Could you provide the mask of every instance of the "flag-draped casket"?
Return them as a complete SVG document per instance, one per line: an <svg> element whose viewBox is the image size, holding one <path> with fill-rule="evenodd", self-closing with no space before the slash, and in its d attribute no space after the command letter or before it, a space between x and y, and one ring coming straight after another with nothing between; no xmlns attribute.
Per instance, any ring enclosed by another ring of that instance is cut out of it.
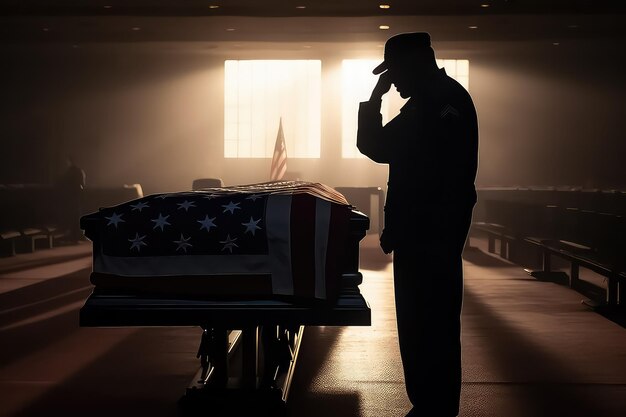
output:
<svg viewBox="0 0 626 417"><path fill-rule="evenodd" d="M133 293L223 297L291 297L295 299L330 300L336 296L340 278L353 255L354 231L350 230L356 214L341 194L322 184L297 181L288 181L219 188L209 188L198 191L151 195L113 207L105 208L81 218L81 226L94 245L92 283L101 291L111 290ZM367 218L361 215L362 232L367 228Z"/></svg>

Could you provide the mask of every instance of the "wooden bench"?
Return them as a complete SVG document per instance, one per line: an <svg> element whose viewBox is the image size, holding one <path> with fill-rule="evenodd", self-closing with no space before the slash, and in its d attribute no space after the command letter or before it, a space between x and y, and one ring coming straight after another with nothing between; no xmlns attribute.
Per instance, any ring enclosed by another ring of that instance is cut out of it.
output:
<svg viewBox="0 0 626 417"><path fill-rule="evenodd" d="M582 283L579 278L581 266L607 278L606 297L605 301L608 306L626 305L626 237L624 233L626 224L621 216L571 208L561 209L561 221L555 224L561 229L559 234L562 239L543 239L531 237L526 237L524 241L539 248L542 256L542 271L532 271L530 275L548 274L552 272L551 258L555 256L565 260L570 263L569 284L571 288L579 289Z"/></svg>
<svg viewBox="0 0 626 417"><path fill-rule="evenodd" d="M12 256L16 254L15 243L16 239L22 236L20 232L15 230L7 230L0 232L0 256Z"/></svg>
<svg viewBox="0 0 626 417"><path fill-rule="evenodd" d="M500 256L515 262L518 248L523 245L530 246L538 249L542 270L527 270L531 275L540 279L551 279L560 281L564 273L553 271L551 259L556 256L570 263L570 270L568 281L571 288L579 290L584 286L584 282L579 279L581 266L605 277L607 281L605 304L612 307L626 305L626 223L622 216L569 207L561 207L554 205L535 205L522 202L493 200L485 203L486 218L491 221L474 223L473 228L485 232L488 237L488 251L495 254L496 241L500 240Z"/></svg>

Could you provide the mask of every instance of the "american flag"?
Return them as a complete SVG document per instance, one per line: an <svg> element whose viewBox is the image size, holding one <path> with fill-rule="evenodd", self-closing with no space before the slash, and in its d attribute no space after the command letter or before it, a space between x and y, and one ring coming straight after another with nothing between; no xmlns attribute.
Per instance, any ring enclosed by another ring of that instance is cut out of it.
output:
<svg viewBox="0 0 626 417"><path fill-rule="evenodd" d="M277 181L282 179L286 171L287 165L287 154L285 140L282 125L282 118L280 118L279 123L279 127L275 144L271 166L270 173L270 181Z"/></svg>
<svg viewBox="0 0 626 417"><path fill-rule="evenodd" d="M343 197L328 187L318 184L298 182L278 182L235 187L211 188L198 191L152 195L100 211L84 217L82 224L94 242L94 272L124 276L172 276L248 274L271 274L273 294L325 299L335 287L346 245L350 208ZM88 230L89 217L98 224L98 231Z"/></svg>

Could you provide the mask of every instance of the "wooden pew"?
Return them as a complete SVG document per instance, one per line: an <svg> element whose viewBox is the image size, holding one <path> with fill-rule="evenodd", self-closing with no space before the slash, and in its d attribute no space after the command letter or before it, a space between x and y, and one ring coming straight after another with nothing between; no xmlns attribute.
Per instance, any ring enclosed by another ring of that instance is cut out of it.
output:
<svg viewBox="0 0 626 417"><path fill-rule="evenodd" d="M605 277L607 281L606 294L603 304L612 308L626 306L626 223L624 216L588 209L592 207L619 208L617 201L624 196L613 193L585 193L559 190L552 193L542 191L540 195L524 190L518 190L520 194L514 197L508 189L499 194L492 190L490 195L503 200L494 199L483 201L484 221L473 223L473 228L485 232L488 237L488 250L492 253L496 253L496 242L500 243L500 256L519 264L525 247L535 247L539 256L540 270L529 270L530 274L539 279L548 279L560 281L565 277L572 288L579 290L590 286L584 281L580 280L580 268L586 268ZM569 275L553 270L552 261L554 257L562 258L570 264ZM577 195L583 208L542 203L556 199L560 203L575 204ZM607 198L613 199L607 203Z"/></svg>

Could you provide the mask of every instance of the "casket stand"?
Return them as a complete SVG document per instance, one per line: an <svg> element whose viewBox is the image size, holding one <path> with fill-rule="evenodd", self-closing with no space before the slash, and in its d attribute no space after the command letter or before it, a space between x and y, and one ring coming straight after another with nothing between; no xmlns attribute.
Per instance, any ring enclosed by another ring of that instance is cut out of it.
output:
<svg viewBox="0 0 626 417"><path fill-rule="evenodd" d="M339 281L337 298L328 302L300 302L279 297L258 299L242 298L223 299L225 298L167 296L115 290L110 288L100 289L97 285L80 311L80 326L89 327L149 326L198 326L203 330L197 356L200 360L200 366L180 404L195 407L199 404L208 404L213 412L230 409L235 405L243 405L256 411L263 410L273 412L284 407L287 400L305 326L367 326L371 324L370 308L357 287L362 283L362 275L359 271L359 244L369 226L369 219L361 213L352 209L349 221L349 237ZM80 225L90 237L97 226L92 218L84 217ZM239 350L241 369L240 375L234 375L229 365Z"/></svg>

